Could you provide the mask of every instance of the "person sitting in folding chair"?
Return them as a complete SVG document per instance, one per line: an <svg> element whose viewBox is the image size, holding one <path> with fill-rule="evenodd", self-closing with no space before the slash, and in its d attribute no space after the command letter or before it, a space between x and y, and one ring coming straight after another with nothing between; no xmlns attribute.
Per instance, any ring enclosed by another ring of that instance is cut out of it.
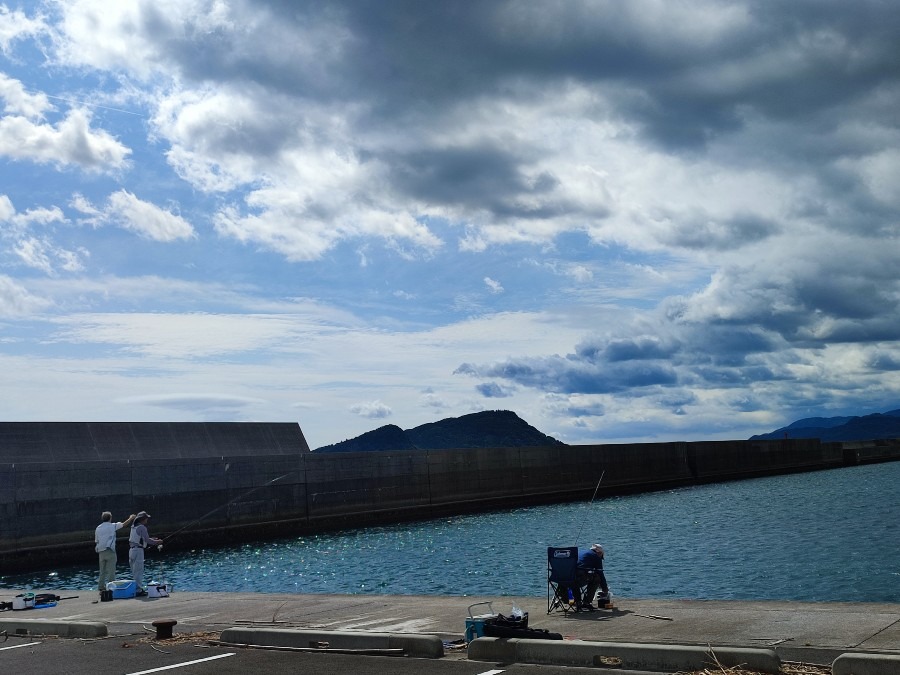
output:
<svg viewBox="0 0 900 675"><path fill-rule="evenodd" d="M605 555L602 545L595 543L588 549L579 554L577 569L577 578L580 586L587 586L581 599L579 609L595 610L593 602L599 588L602 592L598 605L603 606L609 599L609 590L603 569L603 559Z"/></svg>

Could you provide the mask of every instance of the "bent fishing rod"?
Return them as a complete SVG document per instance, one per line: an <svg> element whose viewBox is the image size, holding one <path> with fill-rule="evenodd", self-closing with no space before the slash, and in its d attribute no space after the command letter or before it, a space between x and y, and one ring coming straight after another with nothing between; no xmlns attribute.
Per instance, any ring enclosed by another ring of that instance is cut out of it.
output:
<svg viewBox="0 0 900 675"><path fill-rule="evenodd" d="M301 470L299 469L287 473L271 480L262 485L253 488L240 494L236 497L210 511L187 525L182 527L173 533L162 539L164 543L169 541L182 532L192 527L217 512L244 498L249 495L289 476L297 473ZM162 544L158 545L161 549Z"/></svg>
<svg viewBox="0 0 900 675"><path fill-rule="evenodd" d="M589 509L593 503L595 499L601 483L605 474L605 470L603 470L596 486L592 497L589 504ZM581 526L578 531L574 544L577 548L578 541L580 538L588 513L582 520Z"/></svg>

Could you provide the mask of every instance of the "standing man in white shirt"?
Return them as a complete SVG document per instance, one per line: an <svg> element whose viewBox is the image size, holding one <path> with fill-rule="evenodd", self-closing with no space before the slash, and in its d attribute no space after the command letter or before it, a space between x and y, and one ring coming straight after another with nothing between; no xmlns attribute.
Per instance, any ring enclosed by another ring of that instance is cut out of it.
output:
<svg viewBox="0 0 900 675"><path fill-rule="evenodd" d="M116 547L116 532L120 529L131 524L135 518L135 514L131 514L125 522L113 522L111 512L107 511L102 513L101 517L102 523L95 529L95 549L99 557L99 572L98 591L105 591L107 583L114 580L117 561Z"/></svg>

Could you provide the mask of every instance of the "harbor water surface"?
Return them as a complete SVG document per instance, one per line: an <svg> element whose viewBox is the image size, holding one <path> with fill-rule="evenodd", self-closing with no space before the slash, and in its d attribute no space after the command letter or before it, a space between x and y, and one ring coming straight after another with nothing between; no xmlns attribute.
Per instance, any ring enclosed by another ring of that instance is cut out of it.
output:
<svg viewBox="0 0 900 675"><path fill-rule="evenodd" d="M223 548L148 554L145 579L166 582L181 590L208 591L495 596L540 596L546 592L546 546L586 546L599 541L607 550L606 571L613 594L637 598L748 599L875 602L900 602L900 461L881 464L722 483L567 504L525 508L263 542ZM96 566L84 565L26 574L0 576L0 586L28 590L95 589ZM120 553L117 578L129 578L127 560ZM180 533L181 545L191 532Z"/></svg>

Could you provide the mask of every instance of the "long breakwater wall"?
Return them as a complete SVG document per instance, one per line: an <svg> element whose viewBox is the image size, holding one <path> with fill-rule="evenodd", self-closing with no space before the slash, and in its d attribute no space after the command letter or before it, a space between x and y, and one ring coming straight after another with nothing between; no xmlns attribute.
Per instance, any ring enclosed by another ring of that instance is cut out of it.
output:
<svg viewBox="0 0 900 675"><path fill-rule="evenodd" d="M822 443L814 439L658 443L342 453L310 453L298 425L187 424L88 425L78 430L78 457L67 459L55 440L72 449L72 437L52 425L43 436L33 429L10 433L6 422L0 428L0 572L35 569L93 558L93 532L102 511L110 510L118 521L141 509L152 513L151 533L165 537L167 548L187 548L398 522L463 513L591 498L602 474L598 497L744 478L842 467L862 463L900 459L900 442ZM20 454L23 444L32 448L29 455Z"/></svg>

